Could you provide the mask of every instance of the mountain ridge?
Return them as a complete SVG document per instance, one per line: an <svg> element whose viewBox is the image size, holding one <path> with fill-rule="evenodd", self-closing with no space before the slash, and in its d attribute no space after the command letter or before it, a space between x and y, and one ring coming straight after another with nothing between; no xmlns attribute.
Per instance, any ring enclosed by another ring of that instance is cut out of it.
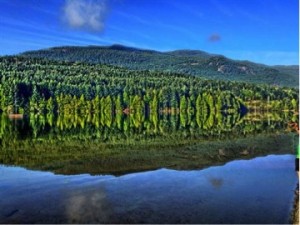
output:
<svg viewBox="0 0 300 225"><path fill-rule="evenodd" d="M286 66L282 65L276 66L270 66L253 62L246 60L234 60L218 54L213 54L199 50L192 50L186 49L162 52L154 50L143 49L116 44L108 46L97 46L93 45L87 46L62 46L26 52L19 54L26 57L33 57L76 62L83 62L101 64L107 64L124 67L136 70L155 70L180 73L189 74L208 79L236 81L282 86L297 87L299 83L298 79L299 69L298 65Z"/></svg>

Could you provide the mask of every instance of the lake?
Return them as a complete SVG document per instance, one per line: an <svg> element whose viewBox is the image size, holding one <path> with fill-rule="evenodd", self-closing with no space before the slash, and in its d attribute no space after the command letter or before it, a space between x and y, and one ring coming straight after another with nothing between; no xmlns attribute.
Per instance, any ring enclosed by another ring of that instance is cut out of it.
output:
<svg viewBox="0 0 300 225"><path fill-rule="evenodd" d="M145 119L141 121L125 116L119 120L113 119L108 123L97 123L96 119L85 117L60 118L52 115L33 115L21 120L11 120L5 115L1 115L0 136L1 140L0 169L0 223L214 223L289 223L297 180L294 152L299 138L289 130L287 123L292 120L290 115L248 115L243 117L231 117L223 114L222 124L200 125L192 119L184 120L178 115L161 115L156 122Z"/></svg>

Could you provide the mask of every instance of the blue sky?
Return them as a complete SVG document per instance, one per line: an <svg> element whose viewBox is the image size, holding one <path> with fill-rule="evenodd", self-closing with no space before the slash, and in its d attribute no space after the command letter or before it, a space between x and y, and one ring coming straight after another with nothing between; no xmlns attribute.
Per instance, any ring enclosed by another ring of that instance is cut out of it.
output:
<svg viewBox="0 0 300 225"><path fill-rule="evenodd" d="M271 65L282 64L299 64L299 22L298 17L299 11L298 0L149 0L4 0L0 0L0 55L15 54L25 51L64 45L109 45L117 43L135 47L164 51L180 49L196 49L224 55L230 58L257 62Z"/></svg>

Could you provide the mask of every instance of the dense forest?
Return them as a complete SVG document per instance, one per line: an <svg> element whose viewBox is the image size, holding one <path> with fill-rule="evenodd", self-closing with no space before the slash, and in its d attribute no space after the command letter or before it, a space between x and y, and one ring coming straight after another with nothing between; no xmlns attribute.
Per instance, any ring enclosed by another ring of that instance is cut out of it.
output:
<svg viewBox="0 0 300 225"><path fill-rule="evenodd" d="M299 66L270 66L244 61L232 60L221 55L217 55L195 50L180 50L168 52L161 52L150 50L145 50L118 45L109 46L67 47L58 47L42 50L25 52L21 56L43 58L55 60L59 60L75 62L85 62L99 64L108 64L138 70L146 70L161 71L175 73L180 73L194 75L202 78L231 81L238 81L263 84L294 87L298 88L299 80L298 82Z"/></svg>
<svg viewBox="0 0 300 225"><path fill-rule="evenodd" d="M211 80L205 80L198 77L168 72L149 71L149 70L140 71L105 65L74 62L51 61L44 59L21 57L1 57L0 62L0 107L1 111L11 113L53 113L76 114L97 113L103 115L116 114L122 112L126 114L136 114L140 116L148 116L163 112L172 114L183 113L208 117L221 111L228 114L237 112L244 114L247 109L279 111L283 110L298 111L298 90L291 88L283 88L266 85L256 85L247 83Z"/></svg>
<svg viewBox="0 0 300 225"><path fill-rule="evenodd" d="M84 173L88 172L92 174L107 173L121 174L136 170L146 170L164 167L185 169L200 168L214 164L223 163L235 158L250 158L270 152L291 152L297 141L288 126L288 122L298 122L298 89L264 84L255 84L244 82L204 79L184 71L170 69L161 71L144 68L140 70L104 64L110 64L109 58L100 64L94 63L65 61L25 56L9 56L0 58L0 151L0 164L25 166L29 168L48 170L65 174ZM181 55L188 58L192 54L206 59L206 53L192 52L173 52L172 55ZM6 114L18 114L23 114L21 120L12 119ZM148 54L158 54L149 50ZM280 70L290 70L281 66Z"/></svg>

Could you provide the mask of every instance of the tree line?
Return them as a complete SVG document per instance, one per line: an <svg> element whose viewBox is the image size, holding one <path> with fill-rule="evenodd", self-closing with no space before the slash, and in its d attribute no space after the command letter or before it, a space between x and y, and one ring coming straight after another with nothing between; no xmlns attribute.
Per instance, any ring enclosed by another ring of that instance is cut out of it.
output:
<svg viewBox="0 0 300 225"><path fill-rule="evenodd" d="M0 107L1 111L11 113L48 113L52 112L59 113L79 114L90 113L115 114L121 111L125 113L155 114L160 112L177 113L181 112L193 115L199 113L206 115L215 114L219 111L244 113L254 100L267 105L273 110L298 110L298 90L291 88L283 88L264 85L256 85L247 83L207 80L188 75L147 70L143 71L130 70L118 67L74 62L60 62L43 59L37 59L18 57L0 57Z"/></svg>
<svg viewBox="0 0 300 225"><path fill-rule="evenodd" d="M168 52L161 52L150 50L144 50L118 45L110 46L88 46L84 47L68 46L57 47L34 51L29 51L22 54L23 56L30 57L43 58L60 61L85 62L96 64L106 64L118 66L136 70L145 70L168 71L175 73L180 73L192 75L200 77L218 80L241 81L247 82L273 85L274 84L282 86L298 87L298 69L291 67L272 67L245 61L238 61L232 60L220 55L214 55L204 52L195 50L180 50Z"/></svg>

